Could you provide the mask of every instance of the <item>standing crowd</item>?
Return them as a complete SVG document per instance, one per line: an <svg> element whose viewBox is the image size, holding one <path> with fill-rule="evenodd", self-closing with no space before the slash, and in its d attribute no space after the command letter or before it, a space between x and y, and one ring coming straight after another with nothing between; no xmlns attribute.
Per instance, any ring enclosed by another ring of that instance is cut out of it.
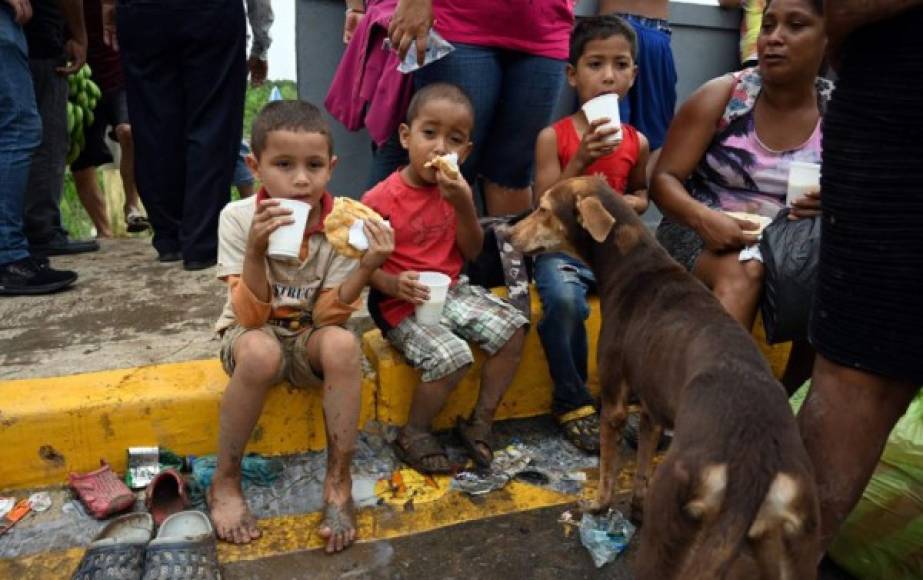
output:
<svg viewBox="0 0 923 580"><path fill-rule="evenodd" d="M330 129L317 106L299 101L270 102L254 120L246 165L262 186L250 196L226 203L240 158L245 79L265 80L265 29L267 4L247 2L255 37L249 63L245 56L245 8L242 0L219 0L190 7L178 0L152 2L60 0L59 9L26 0L4 0L0 15L0 293L42 293L72 284L77 274L52 269L44 256L95 250L96 243L69 240L60 225L59 205L67 143L60 122L68 83L62 80L89 59L104 94L86 151L71 167L84 203L105 236L93 168L107 160L103 139L109 126L121 147L128 227L153 229L158 259L196 270L214 266L227 288L226 305L217 325L222 365L231 378L222 402L218 466L208 500L218 536L233 543L249 543L261 534L242 493L240 463L269 387L281 380L322 388L328 450L321 531L330 552L344 550L356 537L350 473L360 402L360 354L356 338L342 327L369 286L368 310L388 341L420 372L407 422L393 444L398 457L422 473L447 473L453 469L431 423L473 363L472 343L486 353L476 405L454 428L474 463L491 465L493 416L519 365L529 321L516 307L467 279L464 266L480 255L485 234L478 215L511 216L533 209L544 191L573 176L598 175L640 215L654 202L664 214L656 238L674 259L709 288L727 312L749 331L755 321L766 275L755 218L820 221L822 232L811 320L796 339L783 382L790 393L812 376L813 384L797 420L818 482L824 550L866 486L890 431L923 384L923 235L923 178L919 74L923 1L783 0L720 3L744 9L739 71L706 82L678 110L667 1L600 0L598 16L575 19L572 0L509 1L347 0L343 39L350 42L327 101L328 110L350 127L369 126L374 152L364 203L387 221L364 224L370 247L359 261L337 253L324 235L324 220L335 208L328 184L338 162ZM537 326L553 385L552 411L566 439L589 453L599 452L600 415L587 386L589 295L597 290L592 271L571 254L551 253L536 257L533 275L544 313ZM285 198L311 204L298 260L283 262L266 254L270 233L294 221ZM424 326L412 314L431 292L419 277L426 270L451 278L441 323ZM787 178L792 163L822 164L821 189L786 203ZM455 47L451 53L404 76L380 65L410 59L422 65L432 29ZM618 95L620 128L587 116L582 106L603 95ZM576 107L560 120L551 118L565 84L576 94ZM454 153L461 171L448 171L431 161ZM838 73L837 87L823 75L828 59ZM368 39L388 37L395 53Z"/></svg>

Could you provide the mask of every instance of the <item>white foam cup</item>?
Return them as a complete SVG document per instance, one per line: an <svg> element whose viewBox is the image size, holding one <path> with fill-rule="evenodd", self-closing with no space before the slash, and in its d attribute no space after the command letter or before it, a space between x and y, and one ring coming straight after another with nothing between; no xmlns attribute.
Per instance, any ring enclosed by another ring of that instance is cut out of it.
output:
<svg viewBox="0 0 923 580"><path fill-rule="evenodd" d="M451 278L444 274L437 272L432 272L426 271L419 274L419 282L429 288L430 294L429 300L422 304L416 306L415 316L418 323L427 326L431 326L438 325L441 318L449 286L451 282Z"/></svg>
<svg viewBox="0 0 923 580"><path fill-rule="evenodd" d="M820 185L821 167L819 163L792 161L790 165L787 188L786 205L792 207L792 202L808 193L820 191Z"/></svg>
<svg viewBox="0 0 923 580"><path fill-rule="evenodd" d="M597 130L616 128L619 130L605 138L609 142L621 142L622 135L618 99L618 95L613 93L599 95L583 104L582 109L589 124L601 118L609 118L610 122L598 128Z"/></svg>
<svg viewBox="0 0 923 580"><path fill-rule="evenodd" d="M280 207L293 210L290 216L295 222L278 228L270 235L267 253L270 258L286 260L298 260L301 246L311 205L308 203L290 199L278 198Z"/></svg>

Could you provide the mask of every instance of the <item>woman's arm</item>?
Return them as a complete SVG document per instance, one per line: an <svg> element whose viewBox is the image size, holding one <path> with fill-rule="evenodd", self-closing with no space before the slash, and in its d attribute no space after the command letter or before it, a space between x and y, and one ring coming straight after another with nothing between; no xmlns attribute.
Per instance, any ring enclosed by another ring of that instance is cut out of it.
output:
<svg viewBox="0 0 923 580"><path fill-rule="evenodd" d="M651 196L662 212L672 220L693 229L702 236L708 248L717 251L735 249L756 241L755 235L745 234L741 228L756 229L756 224L734 219L711 209L692 198L683 184L703 158L714 136L717 125L727 104L734 82L732 77L720 77L710 81L697 90L680 108L670 126L665 143L651 181Z"/></svg>

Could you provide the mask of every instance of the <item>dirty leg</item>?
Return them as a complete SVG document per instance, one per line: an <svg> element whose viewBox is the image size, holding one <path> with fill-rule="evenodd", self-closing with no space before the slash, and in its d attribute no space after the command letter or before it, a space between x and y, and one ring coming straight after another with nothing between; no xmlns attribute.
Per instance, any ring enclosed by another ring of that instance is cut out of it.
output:
<svg viewBox="0 0 923 580"><path fill-rule="evenodd" d="M238 544L248 543L261 535L255 519L248 507L242 491L240 465L246 444L261 413L266 393L278 374L282 361L282 351L276 339L260 331L249 331L240 336L234 345L235 369L222 399L217 467L208 494L210 514L218 535L223 540Z"/></svg>
<svg viewBox="0 0 923 580"><path fill-rule="evenodd" d="M631 505L631 518L639 523L643 517L644 499L646 495L648 486L654 470L653 458L663 430L662 426L654 424L650 416L642 406L640 418L637 466L633 484L633 493Z"/></svg>
<svg viewBox="0 0 923 580"><path fill-rule="evenodd" d="M821 552L816 556L819 561L831 542L842 522L857 503L877 464L893 426L904 413L919 389L916 385L840 366L818 354L814 368L812 386L797 418L803 440L814 467L821 510Z"/></svg>
<svg viewBox="0 0 923 580"><path fill-rule="evenodd" d="M519 328L499 350L485 361L481 374L481 383L477 402L471 416L472 423L484 423L491 425L500 402L511 384L516 371L520 363L525 333L524 328ZM486 458L491 458L491 450L482 446L479 452Z"/></svg>
<svg viewBox="0 0 923 580"><path fill-rule="evenodd" d="M340 327L331 326L317 330L308 341L308 354L312 367L321 369L324 379L323 405L327 443L327 466L324 485L324 518L318 530L319 535L327 540L326 553L340 552L354 542L356 536L356 525L351 493L352 483L350 468L358 434L358 427L361 399L361 373L358 339L349 331Z"/></svg>

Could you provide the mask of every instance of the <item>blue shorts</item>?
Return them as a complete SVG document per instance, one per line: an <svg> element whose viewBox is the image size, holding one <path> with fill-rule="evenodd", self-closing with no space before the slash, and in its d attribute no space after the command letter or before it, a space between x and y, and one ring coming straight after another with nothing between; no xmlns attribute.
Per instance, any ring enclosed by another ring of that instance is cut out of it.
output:
<svg viewBox="0 0 923 580"><path fill-rule="evenodd" d="M539 132L551 123L556 105L565 79L565 61L497 48L456 43L454 51L444 58L414 72L415 88L438 82L445 82L459 85L471 99L475 110L475 126L472 138L474 146L471 154L462 167L462 172L471 185L479 175L502 187L523 188L530 186L532 181L535 144ZM391 140L377 150L369 183L376 183L407 162L396 138Z"/></svg>
<svg viewBox="0 0 923 580"><path fill-rule="evenodd" d="M631 124L647 137L652 151L662 147L675 110L677 97L676 92L677 74L670 44L671 38L671 30L667 21L626 14L618 14L632 24L638 36L638 51L637 62L639 70L636 80L626 99L621 101L620 114L623 120Z"/></svg>
<svg viewBox="0 0 923 580"><path fill-rule="evenodd" d="M251 152L250 148L246 142L242 141L240 145L239 154L235 162L232 184L235 186L250 185L254 183L254 177L246 164L245 159Z"/></svg>

